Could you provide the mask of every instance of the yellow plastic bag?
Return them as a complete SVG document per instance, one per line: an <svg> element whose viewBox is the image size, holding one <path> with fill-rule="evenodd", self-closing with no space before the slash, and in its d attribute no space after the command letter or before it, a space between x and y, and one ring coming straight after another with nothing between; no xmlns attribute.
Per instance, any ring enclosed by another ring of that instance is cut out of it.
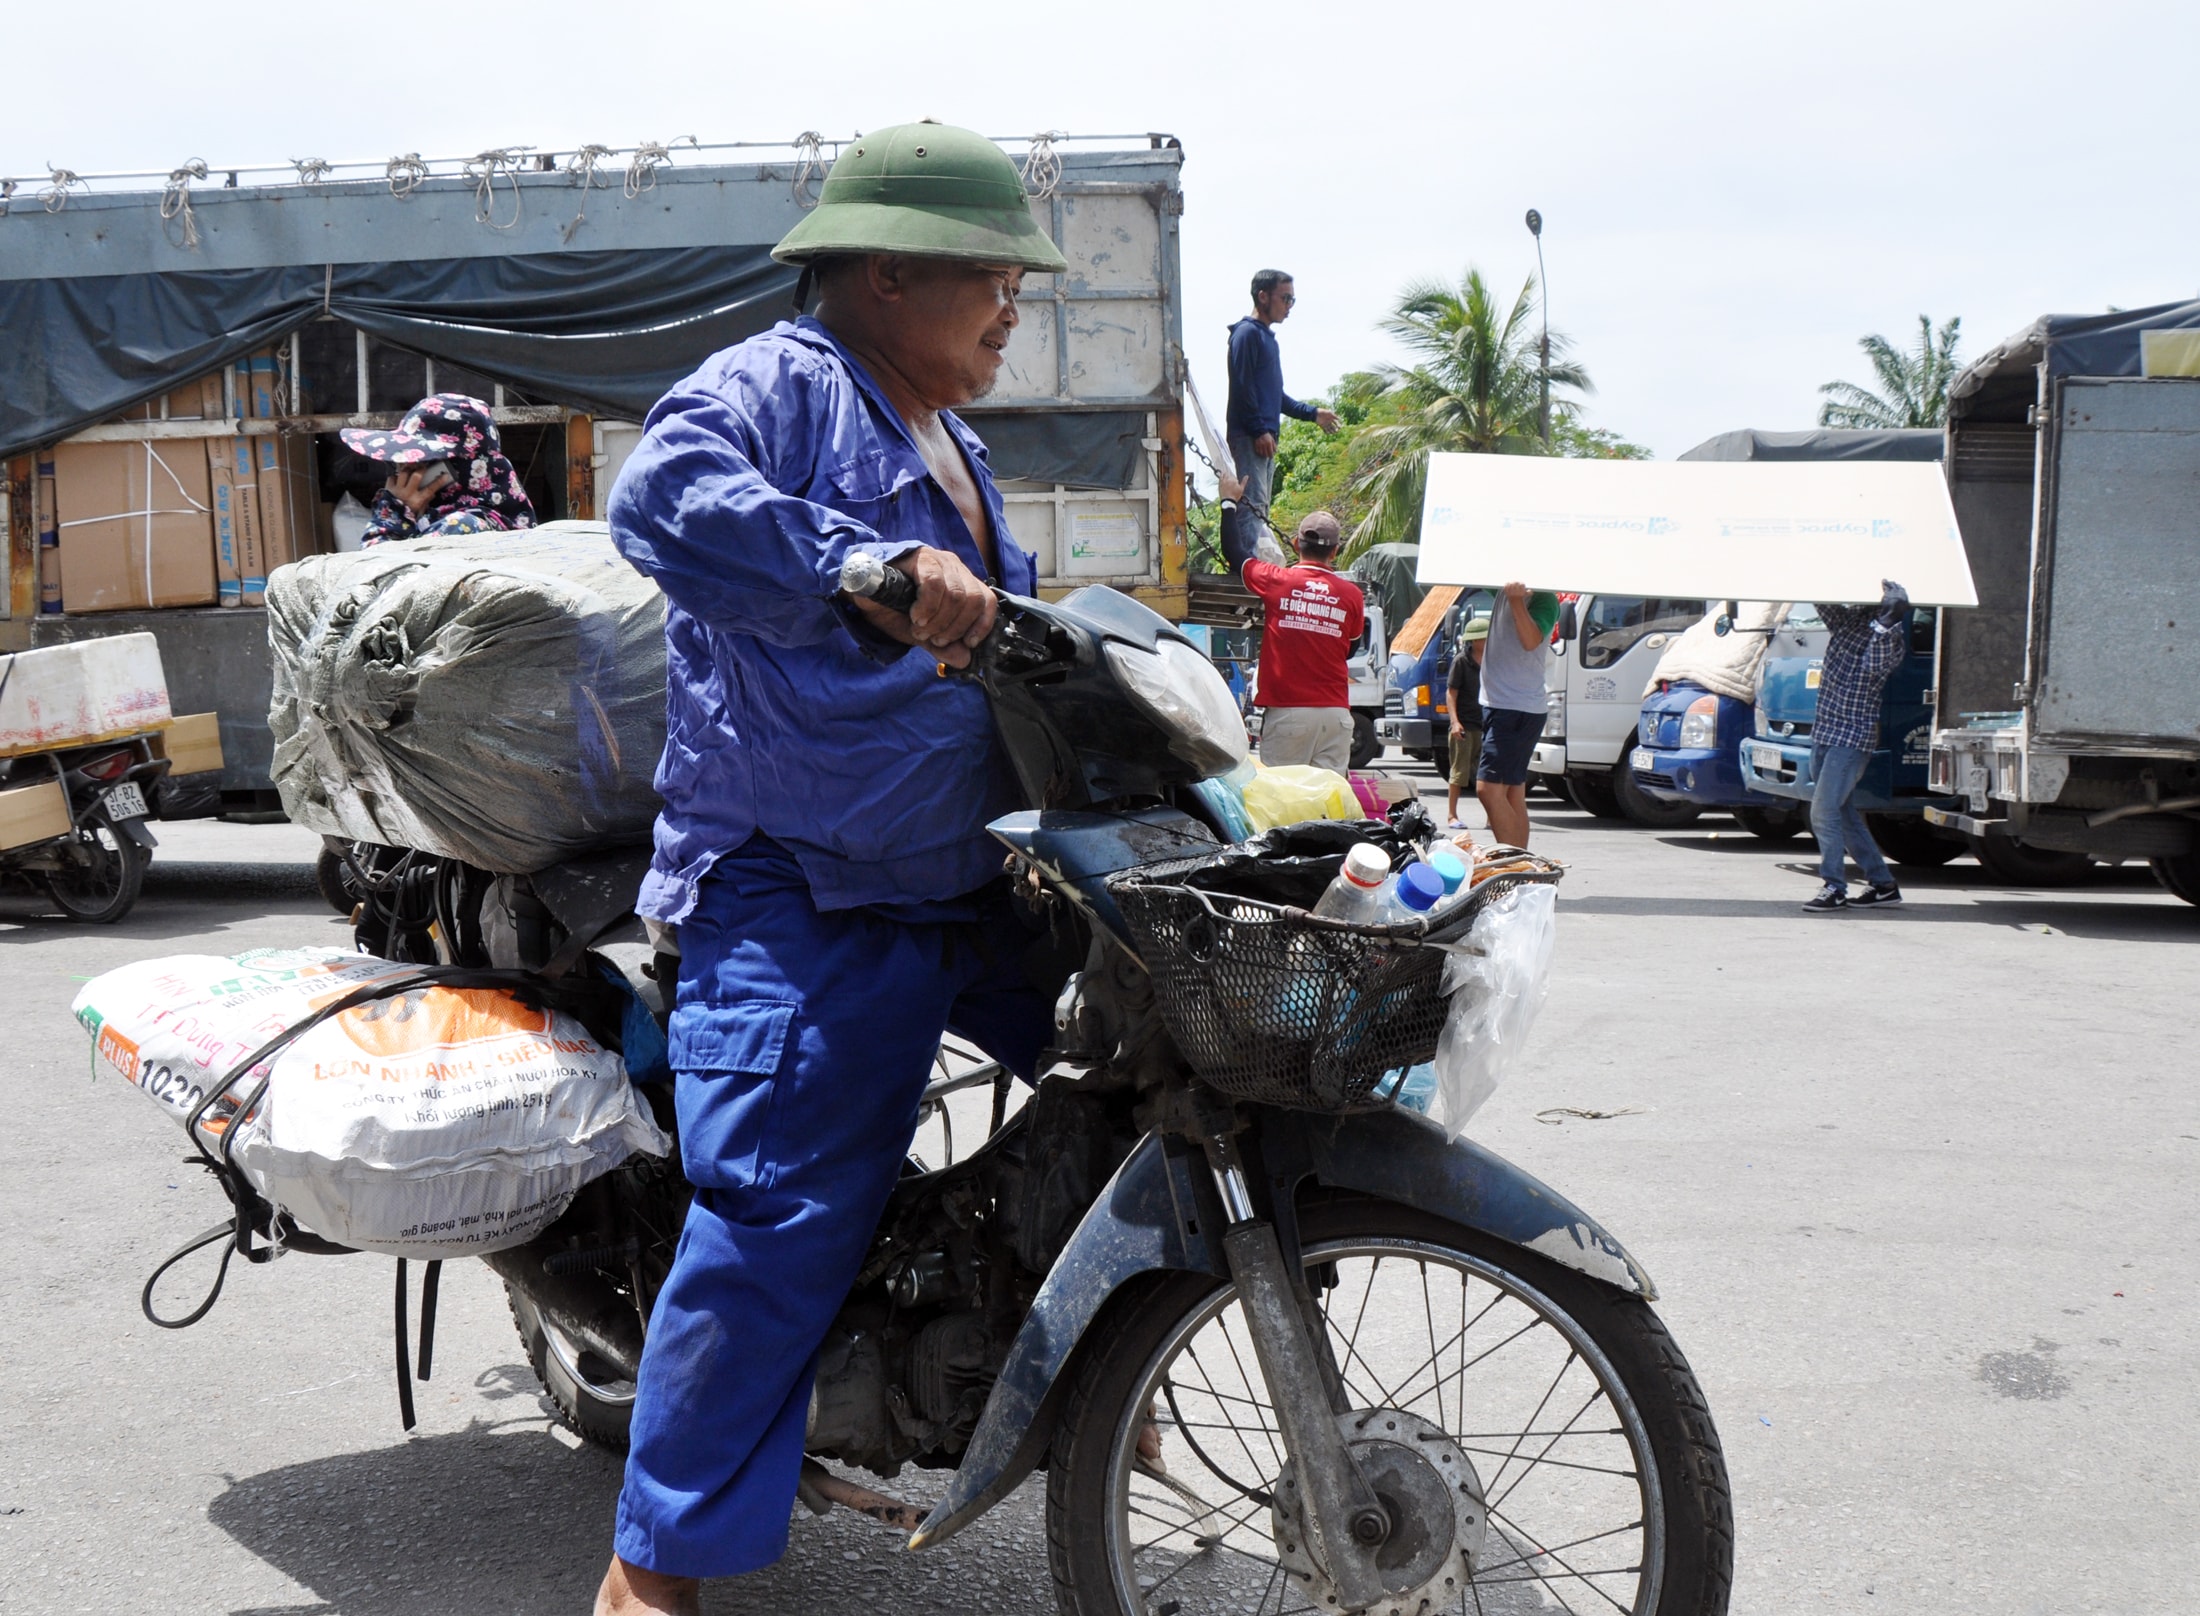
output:
<svg viewBox="0 0 2200 1616"><path fill-rule="evenodd" d="M1256 833L1276 826L1312 820L1356 820L1363 817L1363 810L1345 775L1309 765L1264 766L1242 790L1246 815Z"/></svg>

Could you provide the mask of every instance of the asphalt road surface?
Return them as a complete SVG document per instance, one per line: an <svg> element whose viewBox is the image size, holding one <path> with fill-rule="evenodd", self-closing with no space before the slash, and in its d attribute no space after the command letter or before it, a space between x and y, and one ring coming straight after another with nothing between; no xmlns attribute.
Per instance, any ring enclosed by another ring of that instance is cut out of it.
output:
<svg viewBox="0 0 2200 1616"><path fill-rule="evenodd" d="M1535 797L1536 845L1568 861L1554 986L1528 1052L1474 1126L1477 1137L1579 1201L1629 1245L1661 1285L1660 1307L1704 1382L1728 1451L1738 1518L1737 1612L2139 1613L2200 1607L2193 1525L2200 1509L2200 1090L2193 1026L2200 918L2132 866L2060 892L2000 890L1969 862L1909 875L1903 912L1808 918L1808 841L1768 847L1719 818L1670 834L1611 825ZM225 1613L248 1616L584 1612L605 1558L620 1466L556 1428L526 1366L497 1285L477 1263L447 1270L435 1365L412 1436L400 1433L391 1370L390 1264L369 1256L238 1267L205 1323L170 1334L139 1317L138 1290L158 1259L225 1209L165 1113L116 1081L97 1082L68 1006L87 977L148 955L346 941L310 882L315 840L289 826L171 825L137 913L115 929L71 928L28 898L0 897L1 1216L7 1233L0 1327L0 1610ZM797 1517L782 1565L707 1588L712 1613L1052 1610L1035 1486L957 1540L920 1556L859 1516ZM920 1472L893 1485L920 1500L934 1490Z"/></svg>

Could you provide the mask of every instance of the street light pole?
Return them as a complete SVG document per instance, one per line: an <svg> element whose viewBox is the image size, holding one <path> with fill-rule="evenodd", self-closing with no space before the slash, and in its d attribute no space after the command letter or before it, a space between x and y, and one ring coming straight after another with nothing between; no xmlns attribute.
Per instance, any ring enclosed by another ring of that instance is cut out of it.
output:
<svg viewBox="0 0 2200 1616"><path fill-rule="evenodd" d="M1543 220L1539 210L1532 208L1526 213L1526 224L1535 239L1538 261L1538 287L1542 324L1540 348L1540 389L1539 430L1544 449L1548 452L1551 441L1549 389L1550 355L1547 289L1541 242Z"/></svg>

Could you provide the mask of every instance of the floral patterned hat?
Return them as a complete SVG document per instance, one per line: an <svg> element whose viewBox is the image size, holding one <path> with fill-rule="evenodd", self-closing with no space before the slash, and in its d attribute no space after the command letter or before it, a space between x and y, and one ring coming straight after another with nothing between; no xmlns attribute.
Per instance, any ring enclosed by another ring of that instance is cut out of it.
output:
<svg viewBox="0 0 2200 1616"><path fill-rule="evenodd" d="M399 465L458 459L465 460L500 452L501 444L487 403L464 394L440 393L419 401L394 430L359 428L341 430L339 436L347 447L367 459Z"/></svg>

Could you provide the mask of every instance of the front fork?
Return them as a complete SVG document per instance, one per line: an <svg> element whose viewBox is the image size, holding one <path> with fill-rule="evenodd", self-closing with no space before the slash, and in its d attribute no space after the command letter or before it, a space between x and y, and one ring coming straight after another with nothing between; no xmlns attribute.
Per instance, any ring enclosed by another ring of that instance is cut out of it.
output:
<svg viewBox="0 0 2200 1616"><path fill-rule="evenodd" d="M1290 1271L1274 1221L1258 1216L1234 1138L1210 1136L1204 1146L1228 1222L1221 1241L1284 1445L1306 1501L1306 1522L1315 1560L1326 1569L1346 1609L1364 1609L1386 1596L1374 1556L1393 1528L1388 1514L1349 1451L1337 1416L1349 1409L1318 1310Z"/></svg>

